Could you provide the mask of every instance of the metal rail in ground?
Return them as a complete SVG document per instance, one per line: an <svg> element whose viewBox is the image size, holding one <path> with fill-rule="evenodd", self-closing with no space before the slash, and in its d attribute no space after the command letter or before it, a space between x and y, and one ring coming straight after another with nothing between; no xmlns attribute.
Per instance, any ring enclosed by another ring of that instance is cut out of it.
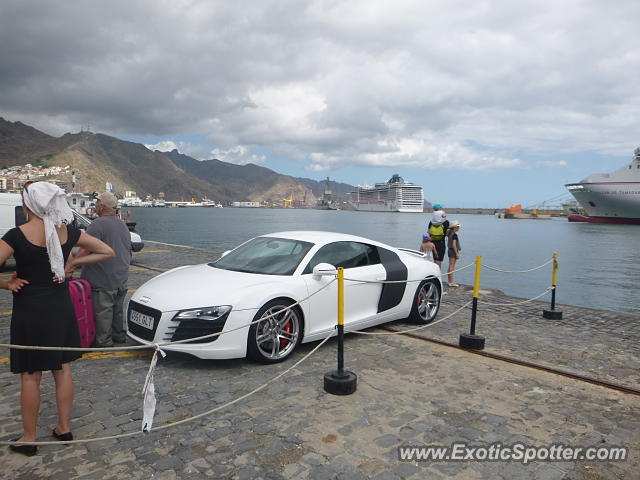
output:
<svg viewBox="0 0 640 480"><path fill-rule="evenodd" d="M431 338L421 336L409 333L403 333L402 335L412 338L453 348L474 354L497 360L530 368L541 371L558 375L599 386L624 393L640 396L640 389L637 389L623 385L613 383L551 367L498 354L488 352L481 350L473 350L461 348L459 345ZM396 331L391 328L382 326L377 328L391 332Z"/></svg>

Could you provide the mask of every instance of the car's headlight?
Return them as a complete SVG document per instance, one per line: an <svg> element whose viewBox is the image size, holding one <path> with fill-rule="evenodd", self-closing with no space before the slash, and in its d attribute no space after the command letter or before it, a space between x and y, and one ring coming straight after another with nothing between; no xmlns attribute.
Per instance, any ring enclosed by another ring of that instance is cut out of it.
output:
<svg viewBox="0 0 640 480"><path fill-rule="evenodd" d="M207 320L211 321L219 319L227 314L231 311L232 307L231 305L223 305L221 306L214 306L180 311L174 318L177 319L192 319Z"/></svg>

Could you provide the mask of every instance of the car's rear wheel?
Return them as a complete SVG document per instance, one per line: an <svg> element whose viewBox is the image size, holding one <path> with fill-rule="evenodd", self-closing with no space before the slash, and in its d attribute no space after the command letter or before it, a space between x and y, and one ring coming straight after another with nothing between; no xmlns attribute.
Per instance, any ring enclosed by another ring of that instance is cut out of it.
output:
<svg viewBox="0 0 640 480"><path fill-rule="evenodd" d="M262 321L254 323L249 330L247 354L249 358L262 363L275 363L283 361L290 356L301 340L302 332L302 317L299 309L295 307L283 310L291 305L291 301L284 299L275 299L264 305L254 317L254 321L264 317L269 317Z"/></svg>
<svg viewBox="0 0 640 480"><path fill-rule="evenodd" d="M428 324L434 320L439 310L441 299L441 291L439 283L434 279L429 279L420 283L415 294L412 308L409 319L417 323Z"/></svg>

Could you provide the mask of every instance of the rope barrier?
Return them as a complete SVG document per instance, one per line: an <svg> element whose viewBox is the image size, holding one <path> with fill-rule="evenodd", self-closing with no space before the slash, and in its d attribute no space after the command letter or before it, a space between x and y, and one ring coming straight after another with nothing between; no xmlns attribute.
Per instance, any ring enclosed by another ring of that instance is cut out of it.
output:
<svg viewBox="0 0 640 480"><path fill-rule="evenodd" d="M191 342L193 341L216 337L249 327L252 325L276 316L283 312L291 309L312 297L320 292L337 280L334 278L325 285L306 297L272 314L264 316L249 323L221 332L170 342L159 343L120 347L82 348L76 347L31 346L0 343L0 348L7 348L23 350L41 350L95 352L105 352L135 350L150 349L155 349L156 346L163 347ZM234 311L254 310L254 308L249 309L240 309Z"/></svg>
<svg viewBox="0 0 640 480"><path fill-rule="evenodd" d="M516 306L524 304L538 299L543 296L547 294L548 292L553 290L553 287L547 287L541 294L537 296L520 302L503 304L497 303L491 303L483 301L481 305L484 306Z"/></svg>
<svg viewBox="0 0 640 480"><path fill-rule="evenodd" d="M456 269L450 272L443 273L438 276L443 278L449 274L456 273L464 270L474 265L474 263L472 263L458 269Z"/></svg>
<svg viewBox="0 0 640 480"><path fill-rule="evenodd" d="M274 377L247 393L224 404L206 411L181 420L149 429L149 433L170 428L190 422L209 415L241 401L255 394L288 373L306 360L331 338L333 331L327 336L307 354L288 368ZM63 441L27 442L18 442L0 441L0 445L56 445L75 444L117 439L130 437L147 433L140 430L138 431L125 433L111 436Z"/></svg>
<svg viewBox="0 0 640 480"><path fill-rule="evenodd" d="M554 261L554 259L553 258L543 264L533 268L525 270L504 270L489 266L489 265L484 264L481 266L491 270L496 271L503 273L526 273L537 270L544 267L548 265Z"/></svg>
<svg viewBox="0 0 640 480"><path fill-rule="evenodd" d="M272 314L253 321L247 324L225 331L181 340L170 342L158 343L160 347L182 344L216 337L252 326L254 324L273 317L302 303L326 288L336 280L333 279L322 287L305 298L298 301ZM30 346L0 343L0 348L9 348L27 350L44 350L67 351L96 352L107 352L150 349L156 348L152 345L138 345L122 347L83 348L75 347L58 347ZM410 283L421 282L425 278L406 280L368 280L345 278L345 281L351 281L356 283L367 284L377 283L381 284ZM481 266L504 273L527 273L541 268L553 262L553 258L541 265L527 270L516 271L502 270L486 265ZM442 278L450 274L462 271L474 265L474 262L458 269L437 275L437 277ZM503 306L518 305L525 302L521 302L513 304L486 304L494 306ZM231 312L238 311L257 310L258 307L252 308L231 310ZM549 289L539 296L526 301L532 301L544 295Z"/></svg>
<svg viewBox="0 0 640 480"><path fill-rule="evenodd" d="M325 338L308 353L284 371L240 397L206 411L175 422L153 427L153 418L155 414L155 391L153 377L155 366L159 353L164 356L163 347L212 338L243 329L277 316L299 305L328 287L338 279L334 278L317 290L301 300L296 301L274 313L254 320L249 323L221 332L176 341L121 347L91 348L37 346L0 344L0 348L11 348L25 350L50 350L63 351L106 352L151 349L155 350L145 381L143 392L143 425L141 430L109 436L65 441L25 442L14 442L0 441L0 445L57 445L86 443L124 438L174 427L205 417L241 401L259 392L291 371L311 356L334 335L331 331ZM504 270L481 264L481 256L476 261L476 285L474 289L474 298L446 316L430 323L406 330L383 332L367 332L360 330L344 330L345 333L354 333L362 335L403 335L430 327L449 319L473 303L473 312L471 337L475 337L474 321L478 295L479 273L482 267L503 273L526 273L534 271L556 261L556 253L553 258L540 266L525 270ZM347 280L357 283L373 283L386 284L423 282L426 278L407 280L363 280L344 278L342 274L343 268L338 268L340 282ZM545 289L540 295L520 302L503 304L483 302L488 306L518 306L538 299L551 291L555 293L555 272L558 264L554 263L554 285ZM435 277L441 278L453 273L462 271L475 264L472 263L450 272L443 272ZM257 308L231 309L230 312L257 310ZM339 313L342 306L340 294L343 283L339 283ZM482 346L476 348L484 348L484 337L476 337L482 340ZM342 327L340 313L338 329ZM325 390L327 390L327 379L325 375ZM145 267L151 270L162 271L159 269ZM341 356L339 351L339 370ZM341 347L341 335L338 340Z"/></svg>
<svg viewBox="0 0 640 480"><path fill-rule="evenodd" d="M360 330L345 330L345 333L354 333L362 335L392 335L403 334L423 329L437 324L443 321L448 319L470 305L473 301L469 301L458 309L445 317L438 320L419 327L414 328L401 331L387 332L367 332Z"/></svg>

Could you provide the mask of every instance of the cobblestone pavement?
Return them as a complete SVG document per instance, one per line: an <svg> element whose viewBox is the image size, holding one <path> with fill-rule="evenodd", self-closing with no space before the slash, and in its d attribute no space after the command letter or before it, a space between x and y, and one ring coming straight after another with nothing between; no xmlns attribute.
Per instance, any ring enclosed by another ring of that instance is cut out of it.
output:
<svg viewBox="0 0 640 480"><path fill-rule="evenodd" d="M561 321L542 318L542 310L550 308L550 293L546 297L546 301L541 300L524 303L522 299L513 298L494 290L481 290L478 301L478 311L476 321L476 334L486 337L486 351L533 362L637 389L640 385L640 316L622 313L556 304L556 310L561 310L563 315ZM458 344L458 336L470 330L471 306L447 320L412 334ZM456 310L473 298L472 288L468 286L447 289L439 318ZM404 330L416 326L405 322L395 322L390 326L395 330Z"/></svg>
<svg viewBox="0 0 640 480"><path fill-rule="evenodd" d="M349 397L328 396L322 389L323 374L335 367L335 340L331 340L301 365L253 396L193 423L127 438L66 446L41 446L37 456L27 458L0 447L0 477L15 479L169 479L180 478L279 479L442 479L583 479L636 478L640 465L639 397L399 335L385 336L348 335L345 342L346 367L359 375L358 391ZM539 313L546 304L537 302L516 307L488 307L488 303L514 303L520 301L497 292L482 292L477 331L487 337L487 350L551 365L638 387L638 317L562 305L563 321L544 320ZM245 360L205 361L174 353L159 361L155 376L158 405L154 425L167 425L240 397L280 373L311 350L315 344L305 344L284 364L264 366ZM140 430L142 399L140 391L151 359L148 352L89 355L73 364L76 392L73 427L75 438L90 438ZM475 445L526 443L531 445L628 446L631 458L623 462L536 462L526 465L516 462L400 462L397 446L449 445L457 440ZM0 439L9 440L20 434L19 378L8 372L7 351L0 352ZM216 253L149 242L133 262L159 269L215 259ZM470 311L464 310L452 318L418 333L455 343L459 334L467 329ZM53 382L49 375L43 378L39 439L45 441L56 421ZM467 287L448 291L440 317L464 304L472 295ZM0 340L7 342L11 294L0 291ZM129 288L133 289L159 273L132 265ZM413 327L405 322L394 322L391 328Z"/></svg>

